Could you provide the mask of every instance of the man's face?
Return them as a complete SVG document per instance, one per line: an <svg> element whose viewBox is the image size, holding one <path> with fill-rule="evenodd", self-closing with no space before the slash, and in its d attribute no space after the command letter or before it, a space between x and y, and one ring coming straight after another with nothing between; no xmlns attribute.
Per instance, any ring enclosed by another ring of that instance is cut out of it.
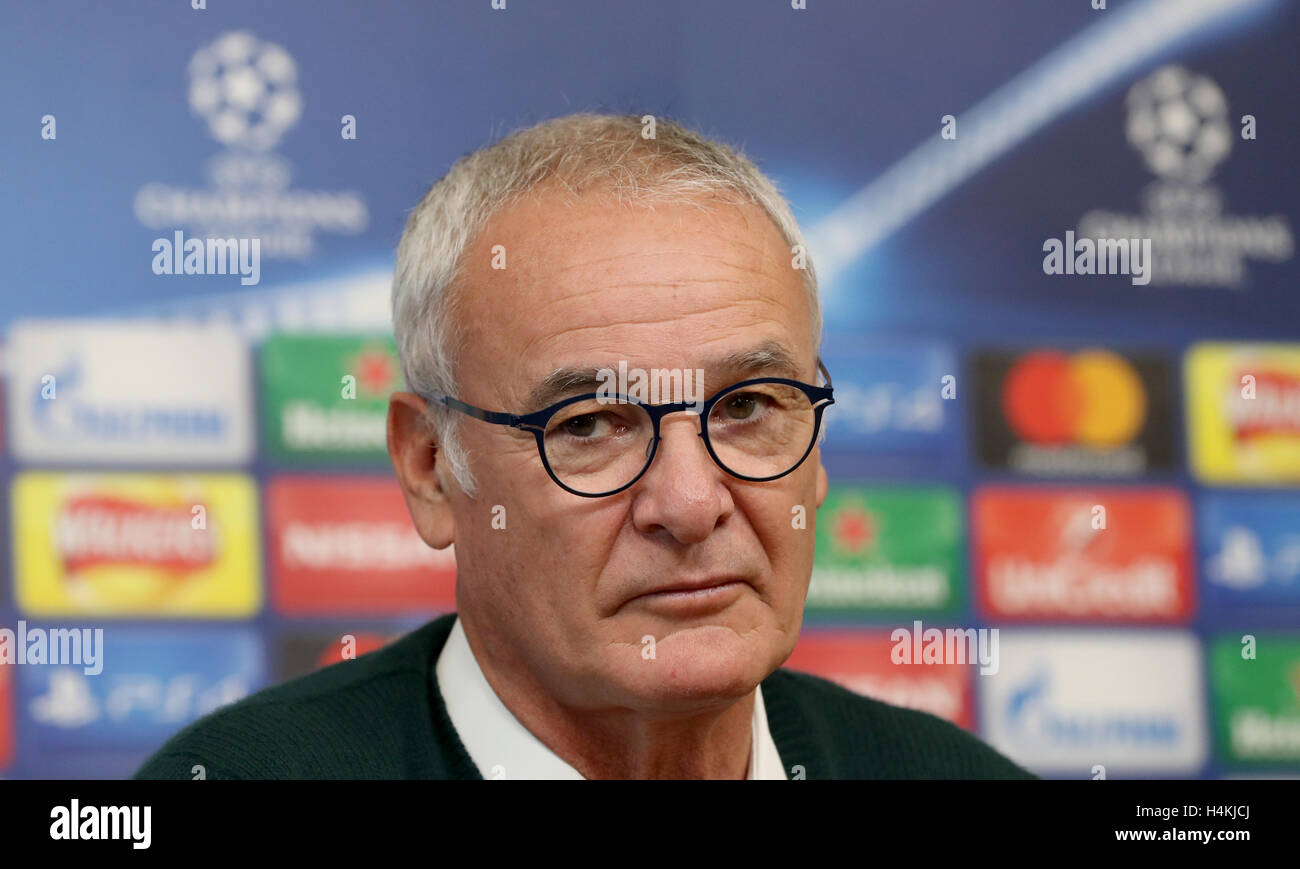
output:
<svg viewBox="0 0 1300 869"><path fill-rule="evenodd" d="M479 489L472 499L453 487L450 496L458 563L458 607L497 670L522 667L558 702L578 709L628 708L647 713L681 714L727 704L748 693L789 656L797 640L814 552L814 516L827 488L817 449L796 471L774 482L746 482L730 476L709 459L696 415L678 412L663 419L659 449L650 468L632 488L604 498L582 498L557 487L541 464L533 434L464 418L460 430ZM530 394L557 368L618 368L704 370L704 397L743 379L774 375L817 383L807 294L788 245L760 208L718 203L705 212L688 205L623 206L597 194L571 204L543 191L496 215L467 253L467 269L457 286L467 336L456 368L461 400L492 410L531 413ZM794 367L741 368L723 362L771 346L787 353ZM653 592L676 583L729 580L727 587L688 597ZM505 248L506 269L492 269L495 245Z"/></svg>

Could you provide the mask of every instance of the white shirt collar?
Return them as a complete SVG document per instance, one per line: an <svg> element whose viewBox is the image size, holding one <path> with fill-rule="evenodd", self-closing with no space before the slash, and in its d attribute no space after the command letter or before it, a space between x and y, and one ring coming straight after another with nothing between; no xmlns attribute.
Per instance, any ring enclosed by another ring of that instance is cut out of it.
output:
<svg viewBox="0 0 1300 869"><path fill-rule="evenodd" d="M464 633L461 620L457 617L436 664L436 679L452 724L473 761L485 779L548 780L583 780L582 775L528 731L501 702L485 678ZM761 690L759 685L755 690L752 724L751 752L748 780L785 780L787 776L769 730Z"/></svg>

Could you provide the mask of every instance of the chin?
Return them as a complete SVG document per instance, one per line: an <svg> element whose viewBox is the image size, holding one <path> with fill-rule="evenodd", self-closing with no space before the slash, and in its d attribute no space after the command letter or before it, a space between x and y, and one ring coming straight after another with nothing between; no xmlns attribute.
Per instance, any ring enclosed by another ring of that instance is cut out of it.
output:
<svg viewBox="0 0 1300 869"><path fill-rule="evenodd" d="M684 712L732 702L748 694L784 660L776 641L780 634L760 629L745 634L718 623L676 629L657 642L654 658L635 661L623 674L625 687L642 702L664 711Z"/></svg>

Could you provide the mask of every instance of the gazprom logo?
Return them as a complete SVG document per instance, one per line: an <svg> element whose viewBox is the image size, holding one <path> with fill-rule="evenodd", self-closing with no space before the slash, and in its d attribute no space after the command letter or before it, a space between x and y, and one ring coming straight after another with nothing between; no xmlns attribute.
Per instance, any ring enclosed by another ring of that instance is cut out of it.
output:
<svg viewBox="0 0 1300 869"><path fill-rule="evenodd" d="M9 400L13 455L22 462L137 463L184 465L238 465L250 460L255 444L248 348L232 328L217 324L199 325L155 321L53 319L21 321L10 331L11 362Z"/></svg>
<svg viewBox="0 0 1300 869"><path fill-rule="evenodd" d="M1000 673L981 680L980 704L985 736L992 745L1032 770L1076 776L1100 763L1113 775L1148 775L1154 772L1191 776L1202 770L1209 753L1200 640L1189 631L1154 629L1097 630L1029 628L1000 631Z"/></svg>
<svg viewBox="0 0 1300 869"><path fill-rule="evenodd" d="M144 438L163 438L194 442L214 442L228 435L230 427L228 414L219 407L206 406L182 407L159 404L130 405L106 402L96 403L77 393L82 379L82 360L74 358L61 368L61 373L54 376L57 400L50 400L46 382L32 385L30 400L33 419L42 435L55 439L74 439L85 438L107 441L131 442Z"/></svg>
<svg viewBox="0 0 1300 869"><path fill-rule="evenodd" d="M1021 738L1071 748L1123 746L1128 747L1166 747L1175 745L1184 736L1177 720L1168 715L1118 711L1056 708L1051 703L1051 677L1044 668L1014 689L1007 700L1006 716L1010 729Z"/></svg>

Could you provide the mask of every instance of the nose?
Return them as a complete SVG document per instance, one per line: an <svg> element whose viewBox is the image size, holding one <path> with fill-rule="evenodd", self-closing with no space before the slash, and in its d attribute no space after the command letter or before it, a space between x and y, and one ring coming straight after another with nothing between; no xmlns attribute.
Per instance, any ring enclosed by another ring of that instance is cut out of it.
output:
<svg viewBox="0 0 1300 869"><path fill-rule="evenodd" d="M725 473L713 462L700 435L700 421L697 414L684 412L666 415L661 421L660 439L654 461L634 489L632 516L634 526L643 533L666 536L682 544L700 543L736 509L731 494L725 483Z"/></svg>

